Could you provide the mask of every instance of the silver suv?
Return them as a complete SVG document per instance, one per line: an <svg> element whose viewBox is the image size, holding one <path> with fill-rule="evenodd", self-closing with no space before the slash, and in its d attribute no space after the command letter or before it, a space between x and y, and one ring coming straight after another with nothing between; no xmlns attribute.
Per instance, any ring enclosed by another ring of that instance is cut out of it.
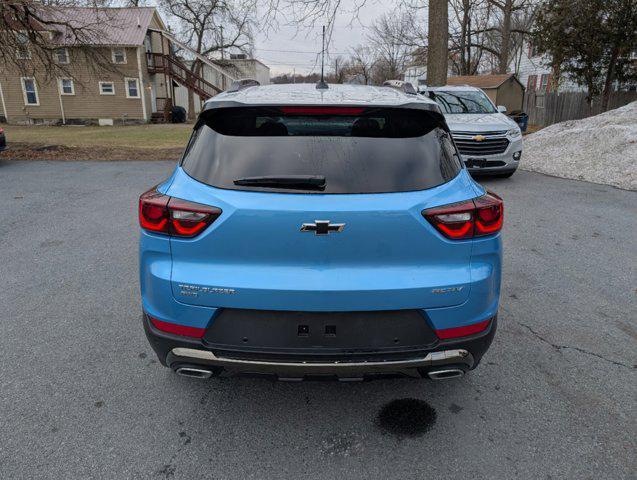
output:
<svg viewBox="0 0 637 480"><path fill-rule="evenodd" d="M517 124L504 114L507 108L500 106L496 107L481 89L465 85L457 86L431 87L421 93L436 101L443 112L455 143L467 167L471 173L487 174L502 177L510 177L518 167L522 152L522 134Z"/></svg>

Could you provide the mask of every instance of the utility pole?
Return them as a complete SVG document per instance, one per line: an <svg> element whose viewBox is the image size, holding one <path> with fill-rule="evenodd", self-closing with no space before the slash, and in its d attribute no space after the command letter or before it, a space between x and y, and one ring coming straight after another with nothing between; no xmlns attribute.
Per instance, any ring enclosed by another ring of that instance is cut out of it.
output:
<svg viewBox="0 0 637 480"><path fill-rule="evenodd" d="M447 84L448 56L448 0L430 0L428 11L428 40L427 63L427 86L441 86Z"/></svg>
<svg viewBox="0 0 637 480"><path fill-rule="evenodd" d="M317 83L316 88L319 89L325 89L329 88L327 84L324 79L324 67L325 45L325 26L323 26L322 29L322 39L321 62L321 74L320 81Z"/></svg>

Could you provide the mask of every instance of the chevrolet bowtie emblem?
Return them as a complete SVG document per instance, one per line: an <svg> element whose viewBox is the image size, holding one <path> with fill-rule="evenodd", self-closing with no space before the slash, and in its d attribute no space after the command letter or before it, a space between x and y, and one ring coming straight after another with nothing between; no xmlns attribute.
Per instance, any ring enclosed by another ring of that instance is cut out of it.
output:
<svg viewBox="0 0 637 480"><path fill-rule="evenodd" d="M478 142L480 142L486 139L487 138L481 135L475 135L472 139Z"/></svg>
<svg viewBox="0 0 637 480"><path fill-rule="evenodd" d="M340 232L344 229L345 225L344 223L335 224L331 224L329 220L315 220L315 223L303 223L300 230L303 232L315 232L316 235L326 235L332 232Z"/></svg>

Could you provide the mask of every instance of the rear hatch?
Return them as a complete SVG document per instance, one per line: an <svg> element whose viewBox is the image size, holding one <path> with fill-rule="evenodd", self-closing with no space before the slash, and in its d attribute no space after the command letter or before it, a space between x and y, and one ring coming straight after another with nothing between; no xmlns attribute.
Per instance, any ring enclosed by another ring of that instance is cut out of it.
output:
<svg viewBox="0 0 637 480"><path fill-rule="evenodd" d="M335 311L380 310L444 307L463 303L469 295L471 241L452 241L443 237L421 216L422 209L466 200L475 196L469 176L462 169L441 116L434 112L399 109L275 107L221 109L204 114L197 125L185 157L167 192L170 196L220 208L223 214L196 238L171 238L173 294L180 302L203 306L266 310Z"/></svg>

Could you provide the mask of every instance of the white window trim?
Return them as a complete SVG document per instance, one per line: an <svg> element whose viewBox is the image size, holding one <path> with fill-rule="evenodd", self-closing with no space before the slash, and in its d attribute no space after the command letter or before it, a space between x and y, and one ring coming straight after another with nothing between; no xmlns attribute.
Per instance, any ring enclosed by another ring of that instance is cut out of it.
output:
<svg viewBox="0 0 637 480"><path fill-rule="evenodd" d="M135 78L126 78L124 79L125 87L126 98L131 99L137 99L141 98L140 84L139 79ZM130 96L129 92L128 81L132 81L136 82L137 88L137 96Z"/></svg>
<svg viewBox="0 0 637 480"><path fill-rule="evenodd" d="M61 95L68 96L74 96L75 94L74 82L73 79L69 78L60 78L59 81L59 90ZM63 87L63 83L61 83L65 80L70 80L71 84L71 93L65 93Z"/></svg>
<svg viewBox="0 0 637 480"><path fill-rule="evenodd" d="M25 106L40 106L39 98L39 94L38 90L37 83L34 77L21 77L21 82L23 97L24 102ZM37 103L28 103L26 88L25 84L25 80L33 80L35 94Z"/></svg>
<svg viewBox="0 0 637 480"><path fill-rule="evenodd" d="M124 65L122 64L127 64L127 56L126 49L124 48L113 48L111 49L112 59L112 63L115 64L119 64ZM116 50L120 50L122 51L124 56L124 60L121 62L117 62L115 58L115 52Z"/></svg>
<svg viewBox="0 0 637 480"><path fill-rule="evenodd" d="M30 48L26 44L23 51L19 48L16 49L16 59L21 60L29 60L32 58ZM24 55L22 55L22 52L24 52Z"/></svg>
<svg viewBox="0 0 637 480"><path fill-rule="evenodd" d="M67 65L70 64L70 56L68 48L64 47L62 47L57 49L54 53L56 63L61 64ZM59 59L57 51L59 50L63 50L65 51L66 61L62 63Z"/></svg>
<svg viewBox="0 0 637 480"><path fill-rule="evenodd" d="M25 39L23 41L19 41L20 45L25 50L21 50L21 47L16 48L16 59L23 60L29 60L32 58L31 53L29 46L29 38L25 31L20 31L17 36L21 36ZM21 51L25 51L25 56L21 55Z"/></svg>
<svg viewBox="0 0 637 480"><path fill-rule="evenodd" d="M111 81L100 81L99 83L99 87L100 95L115 95L115 82ZM112 92L105 92L101 89L104 84L108 84L112 85Z"/></svg>

